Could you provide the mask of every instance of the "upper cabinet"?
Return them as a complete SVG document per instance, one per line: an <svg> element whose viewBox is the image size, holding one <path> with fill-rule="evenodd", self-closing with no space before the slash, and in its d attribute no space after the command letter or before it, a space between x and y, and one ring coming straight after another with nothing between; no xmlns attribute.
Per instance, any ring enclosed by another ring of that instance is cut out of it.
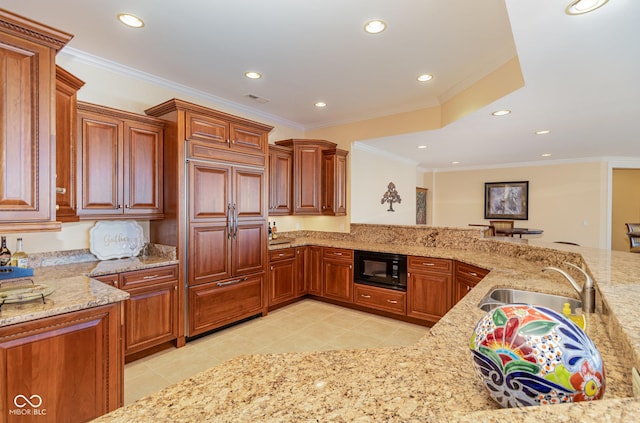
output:
<svg viewBox="0 0 640 423"><path fill-rule="evenodd" d="M348 152L336 148L336 144L325 140L305 139L289 139L277 141L275 145L291 148L293 152L292 193L293 208L291 214L298 215L346 215L346 159ZM272 192L283 191L282 177L278 186L272 177L270 188ZM276 214L271 210L269 214Z"/></svg>
<svg viewBox="0 0 640 423"><path fill-rule="evenodd" d="M56 146L56 202L57 220L63 222L78 221L76 209L76 180L77 118L77 92L85 83L57 65L56 70L56 129L57 133Z"/></svg>
<svg viewBox="0 0 640 423"><path fill-rule="evenodd" d="M78 102L78 181L77 185L78 205L77 213L82 218L90 219L137 218L146 218L151 219L163 217L163 134L164 122L159 119L86 103Z"/></svg>
<svg viewBox="0 0 640 423"><path fill-rule="evenodd" d="M18 232L52 230L58 230L62 227L55 219L55 166L54 162L56 145L55 110L55 55L73 36L68 34L0 9L0 76L1 82L0 129L0 232Z"/></svg>
<svg viewBox="0 0 640 423"><path fill-rule="evenodd" d="M292 149L287 147L273 145L269 145L269 208L268 212L270 216L283 215L289 215L292 211L292 197L291 193L292 185L292 176L293 162Z"/></svg>

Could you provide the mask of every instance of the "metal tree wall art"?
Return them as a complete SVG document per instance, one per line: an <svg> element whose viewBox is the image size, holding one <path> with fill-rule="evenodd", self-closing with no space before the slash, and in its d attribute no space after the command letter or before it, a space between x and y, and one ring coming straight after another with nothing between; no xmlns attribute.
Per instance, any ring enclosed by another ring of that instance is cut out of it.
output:
<svg viewBox="0 0 640 423"><path fill-rule="evenodd" d="M381 204L384 204L385 202L389 203L389 209L386 211L394 212L393 203L401 203L401 198L393 182L388 183L388 190L383 196L381 200Z"/></svg>

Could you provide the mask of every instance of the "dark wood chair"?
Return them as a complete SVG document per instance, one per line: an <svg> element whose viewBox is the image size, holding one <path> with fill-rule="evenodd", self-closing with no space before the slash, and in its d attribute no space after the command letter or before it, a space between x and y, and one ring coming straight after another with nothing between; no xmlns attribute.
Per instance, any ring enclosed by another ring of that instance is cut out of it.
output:
<svg viewBox="0 0 640 423"><path fill-rule="evenodd" d="M629 238L630 246L630 252L640 253L640 223L625 223L628 231L627 234Z"/></svg>
<svg viewBox="0 0 640 423"><path fill-rule="evenodd" d="M490 221L489 225L493 227L496 235L510 236L513 237L513 234L501 234L500 231L506 229L511 229L511 231L514 227L514 221L512 220L490 220Z"/></svg>

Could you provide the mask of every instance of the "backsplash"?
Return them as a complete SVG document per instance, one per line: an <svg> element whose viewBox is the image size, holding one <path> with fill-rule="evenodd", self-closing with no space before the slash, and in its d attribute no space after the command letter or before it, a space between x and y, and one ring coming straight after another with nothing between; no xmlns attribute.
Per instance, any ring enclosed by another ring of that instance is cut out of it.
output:
<svg viewBox="0 0 640 423"><path fill-rule="evenodd" d="M77 263L100 261L87 249L78 249L74 250L69 250L48 252L36 253L29 253L29 267L44 267ZM163 257L169 260L177 260L176 247L172 246L150 243L148 249L148 256Z"/></svg>

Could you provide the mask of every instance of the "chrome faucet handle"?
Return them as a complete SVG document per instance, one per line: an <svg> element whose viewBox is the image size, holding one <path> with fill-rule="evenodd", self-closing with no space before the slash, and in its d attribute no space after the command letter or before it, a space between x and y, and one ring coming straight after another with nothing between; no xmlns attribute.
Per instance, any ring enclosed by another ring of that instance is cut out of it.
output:
<svg viewBox="0 0 640 423"><path fill-rule="evenodd" d="M574 268L581 272L585 277L586 278L585 282L583 286L583 289L590 288L594 286L594 284L593 280L587 272L581 267L573 263L569 262L565 262L563 263Z"/></svg>
<svg viewBox="0 0 640 423"><path fill-rule="evenodd" d="M562 274L573 287L579 295L580 293L581 295L582 289L571 275L570 275L565 271L559 268L550 266L542 269L543 272L548 270L552 270Z"/></svg>

